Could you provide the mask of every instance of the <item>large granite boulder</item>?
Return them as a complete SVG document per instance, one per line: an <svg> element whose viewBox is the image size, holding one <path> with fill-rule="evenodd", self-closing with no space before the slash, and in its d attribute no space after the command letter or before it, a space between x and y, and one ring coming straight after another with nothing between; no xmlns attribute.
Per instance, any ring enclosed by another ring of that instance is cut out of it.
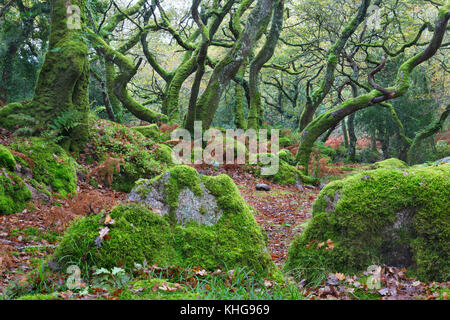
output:
<svg viewBox="0 0 450 320"><path fill-rule="evenodd" d="M75 262L110 268L120 263L127 267L133 267L134 263L142 264L145 259L149 263L161 266L176 265L184 267L199 266L206 269L247 267L257 273L266 276L279 275L267 249L265 234L255 220L252 209L242 198L237 187L229 176L223 175L212 177L199 175L194 168L186 166L175 166L165 173L153 179L138 181L128 197L128 203L118 206L108 213L83 218L73 223L64 236L52 259L64 267Z"/></svg>
<svg viewBox="0 0 450 320"><path fill-rule="evenodd" d="M304 233L295 239L289 251L289 257L284 269L299 278L319 279L321 275L331 272L353 273L364 270L371 265L384 265L402 267L407 267L412 274L423 280L449 281L450 277L450 164L423 168L391 169L383 168L354 175L343 180L330 183L322 190L313 206L313 216Z"/></svg>

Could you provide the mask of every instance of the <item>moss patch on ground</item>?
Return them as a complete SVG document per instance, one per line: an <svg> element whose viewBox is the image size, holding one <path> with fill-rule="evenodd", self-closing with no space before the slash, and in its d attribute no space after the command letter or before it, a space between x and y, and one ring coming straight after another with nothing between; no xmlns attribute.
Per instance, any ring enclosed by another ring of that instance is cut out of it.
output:
<svg viewBox="0 0 450 320"><path fill-rule="evenodd" d="M133 130L135 130L143 135L148 138L156 142L159 142L161 133L159 128L156 124L153 124L146 126L132 127Z"/></svg>
<svg viewBox="0 0 450 320"><path fill-rule="evenodd" d="M121 300L198 300L200 296L189 292L185 292L180 289L177 285L162 279L151 279L149 280L140 280L132 282L127 285L127 288L120 293L119 298ZM158 286L169 287L174 291L168 290L158 290Z"/></svg>
<svg viewBox="0 0 450 320"><path fill-rule="evenodd" d="M395 158L391 158L381 161L377 162L369 167L371 168L369 169L377 169L381 168L390 169L404 169L408 168L408 166L405 162Z"/></svg>
<svg viewBox="0 0 450 320"><path fill-rule="evenodd" d="M103 240L100 247L96 242L100 228L104 228L103 217L99 215L82 218L73 223L64 236L52 259L64 267L71 264L111 268L120 263L130 268L136 263L141 263L145 260L149 263L161 266L178 265L183 267L198 266L210 270L221 268L232 268L236 266L246 266L259 274L276 277L281 277L268 252L265 234L255 220L250 206L244 201L232 179L226 175L220 175L215 177L199 176L194 169L186 166L177 166L170 170L170 178L166 202L175 208L180 190L188 188L195 194L203 192L200 183L213 195L222 211L222 215L215 225L200 225L193 220L184 226L176 224L170 214L161 216L142 204L126 204L118 206L109 213L115 223L110 228L107 239Z"/></svg>
<svg viewBox="0 0 450 320"><path fill-rule="evenodd" d="M155 140L146 137L138 131L119 124L108 121L93 118L90 122L91 126L91 139L87 146L90 155L92 155L92 159L86 159L89 161L96 161L100 163L107 159L108 153L111 157L124 159L125 164L122 168L120 173L115 174L112 187L113 189L129 193L134 186L135 181L142 178L150 179L160 174L173 165L171 157L171 148L166 145L155 143Z"/></svg>
<svg viewBox="0 0 450 320"><path fill-rule="evenodd" d="M0 215L7 215L19 212L25 209L29 200L31 199L32 195L30 190L26 186L24 182L20 177L15 174L10 172L5 169L0 167Z"/></svg>
<svg viewBox="0 0 450 320"><path fill-rule="evenodd" d="M77 178L75 161L59 146L41 138L30 138L28 139L18 140L11 145L12 149L26 156L27 160L16 155L16 159L21 165L30 168L33 176L32 178L38 183L50 187L50 191L64 197L76 193Z"/></svg>
<svg viewBox="0 0 450 320"><path fill-rule="evenodd" d="M3 167L11 171L15 171L16 167L16 162L13 155L12 154L9 149L2 145L0 145L0 167Z"/></svg>
<svg viewBox="0 0 450 320"><path fill-rule="evenodd" d="M271 175L264 175L264 179L265 178L272 181L277 184L284 185L288 184L289 185L301 184L303 183L310 184L314 184L314 178L304 175L302 171L291 165L283 159L289 156L282 150L281 153L281 157L279 157L279 165L278 169L275 174ZM258 154L258 165L253 167L256 168L255 172L256 176L261 176L261 167L267 167L271 164L264 164L261 161L262 157L266 157L271 158L276 156L269 153L267 154Z"/></svg>
<svg viewBox="0 0 450 320"><path fill-rule="evenodd" d="M332 182L322 190L313 207L313 217L304 233L296 238L289 250L288 260L284 269L298 278L318 279L329 272L342 272L348 274L359 272L374 264L401 265L407 266L415 276L422 280L448 281L450 277L450 260L448 254L450 250L450 187L450 164L442 166L403 170L381 169L360 173L340 181Z"/></svg>

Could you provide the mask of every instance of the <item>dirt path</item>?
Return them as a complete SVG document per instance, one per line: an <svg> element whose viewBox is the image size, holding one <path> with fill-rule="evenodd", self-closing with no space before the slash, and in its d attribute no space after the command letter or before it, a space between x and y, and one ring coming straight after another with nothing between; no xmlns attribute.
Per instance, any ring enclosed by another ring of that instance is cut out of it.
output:
<svg viewBox="0 0 450 320"><path fill-rule="evenodd" d="M303 225L307 219L311 218L312 206L320 190L317 188L304 188L301 190L294 186L283 186L274 184L264 179L254 177L253 175L243 170L242 167L233 166L226 168L221 168L217 170L209 169L199 169L199 172L208 175L216 175L224 173L229 175L237 185L243 197L251 206L257 210L256 219L259 224L264 228L268 236L268 243L272 258L277 265L282 265L285 261L287 257L287 252L291 242L297 234L301 233L304 229ZM256 191L256 185L264 183L270 186L271 191Z"/></svg>

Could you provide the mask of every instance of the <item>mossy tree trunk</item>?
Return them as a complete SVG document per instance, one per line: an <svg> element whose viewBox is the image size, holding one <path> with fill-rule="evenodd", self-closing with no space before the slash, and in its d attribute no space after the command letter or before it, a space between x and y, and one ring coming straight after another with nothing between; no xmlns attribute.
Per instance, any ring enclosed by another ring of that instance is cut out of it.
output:
<svg viewBox="0 0 450 320"><path fill-rule="evenodd" d="M325 132L348 116L359 110L402 96L407 92L410 86L410 76L415 67L428 60L435 55L442 44L450 16L450 2L439 9L439 16L436 23L433 36L430 43L424 50L408 60L399 67L395 86L391 88L386 89L376 86L378 88L368 93L355 98L349 99L340 105L322 114L310 122L307 126L301 133L301 139L298 152L296 156L296 162L303 166L305 174L308 172L308 168L310 156L314 142ZM372 72L372 76L383 68L386 60ZM370 84L374 85L373 78Z"/></svg>
<svg viewBox="0 0 450 320"><path fill-rule="evenodd" d="M348 118L348 125L349 143L348 154L348 158L351 162L355 162L356 160L356 152L357 138L355 132L355 126L354 122L355 118L355 114L351 114Z"/></svg>
<svg viewBox="0 0 450 320"><path fill-rule="evenodd" d="M336 42L329 50L326 66L325 76L321 83L319 88L317 89L310 95L308 89L308 94L307 101L300 116L299 127L301 133L312 120L317 109L322 103L330 91L335 80L335 71L338 64L338 59L343 51L346 44L349 39L354 33L360 24L366 19L367 11L371 3L371 0L363 0L356 15L353 18L344 28ZM380 1L376 0L374 4L378 4Z"/></svg>
<svg viewBox="0 0 450 320"><path fill-rule="evenodd" d="M242 85L236 82L235 86L235 90L234 111L234 121L236 128L247 130L247 124L245 118L244 110L245 106L245 91ZM244 62L237 73L237 77L244 78L246 69L249 63Z"/></svg>
<svg viewBox="0 0 450 320"><path fill-rule="evenodd" d="M64 147L70 151L79 152L88 138L88 116L89 106L88 93L89 75L88 48L79 29L68 27L68 9L70 5L78 6L81 11L81 26L84 22L85 0L51 0L51 30L49 44L49 50L46 54L42 69L39 74L32 102L19 109L16 103L5 107L1 113L0 118L7 118L10 113L19 112L34 118L36 123L35 128L37 133L44 131L59 117L64 113L68 112L73 113L72 117L77 124L64 134L69 136L63 142Z"/></svg>
<svg viewBox="0 0 450 320"><path fill-rule="evenodd" d="M269 61L273 55L282 29L283 21L284 0L279 0L274 3L274 7L272 20L271 29L264 45L252 61L250 67L249 79L250 101L248 123L248 128L257 129L262 122L263 118L261 94L259 89L260 71L264 64Z"/></svg>
<svg viewBox="0 0 450 320"><path fill-rule="evenodd" d="M347 150L349 147L349 140L347 126L346 119L343 119L341 123L343 136L344 138L344 145Z"/></svg>
<svg viewBox="0 0 450 320"><path fill-rule="evenodd" d="M211 124L219 104L220 99L224 90L229 83L237 74L242 64L249 55L254 46L261 28L266 20L272 12L273 6L273 1L267 0L259 0L248 17L246 26L238 39L226 56L217 64L208 83L207 87L198 101L196 107L196 116L197 120L202 121L205 129L209 128Z"/></svg>
<svg viewBox="0 0 450 320"><path fill-rule="evenodd" d="M410 147L407 154L407 160L409 164L414 164L414 158L416 154L417 150L420 146L423 140L432 136L441 130L446 120L450 114L450 103L441 115L439 119L434 122L429 126L417 134L416 135L411 143ZM434 140L433 145L434 147Z"/></svg>

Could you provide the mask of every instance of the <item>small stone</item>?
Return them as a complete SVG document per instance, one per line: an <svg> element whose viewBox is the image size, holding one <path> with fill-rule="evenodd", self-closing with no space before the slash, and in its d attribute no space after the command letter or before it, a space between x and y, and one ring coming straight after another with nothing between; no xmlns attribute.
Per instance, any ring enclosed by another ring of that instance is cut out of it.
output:
<svg viewBox="0 0 450 320"><path fill-rule="evenodd" d="M269 191L271 190L270 186L269 186L266 184L257 184L256 186L256 190L261 191Z"/></svg>

